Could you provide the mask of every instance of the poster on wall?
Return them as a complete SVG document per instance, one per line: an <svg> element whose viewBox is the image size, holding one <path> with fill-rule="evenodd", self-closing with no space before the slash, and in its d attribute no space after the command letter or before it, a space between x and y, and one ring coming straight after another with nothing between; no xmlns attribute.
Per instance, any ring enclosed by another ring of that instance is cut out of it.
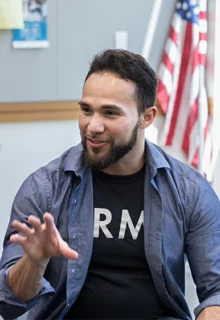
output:
<svg viewBox="0 0 220 320"><path fill-rule="evenodd" d="M23 11L24 29L13 29L13 40L12 44L13 48L17 49L40 48L45 48L49 47L47 32L47 17L48 13L47 2L46 0L23 0Z"/></svg>
<svg viewBox="0 0 220 320"><path fill-rule="evenodd" d="M0 29L12 29L16 28L20 29L24 27L23 17L22 12L22 0L0 0Z"/></svg>

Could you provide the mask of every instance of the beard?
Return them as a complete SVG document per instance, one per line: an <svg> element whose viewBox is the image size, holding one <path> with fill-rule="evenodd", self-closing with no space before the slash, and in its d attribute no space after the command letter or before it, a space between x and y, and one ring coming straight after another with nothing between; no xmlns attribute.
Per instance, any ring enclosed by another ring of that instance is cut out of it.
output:
<svg viewBox="0 0 220 320"><path fill-rule="evenodd" d="M82 139L84 160L88 166L95 170L101 170L105 169L114 164L124 157L127 153L131 151L136 143L137 139L138 128L139 124L137 123L131 133L131 135L128 141L120 144L116 145L113 140L109 142L110 146L110 150L104 155L103 156L99 156L100 150L95 148L94 148L92 152L89 152L86 142L86 138Z"/></svg>

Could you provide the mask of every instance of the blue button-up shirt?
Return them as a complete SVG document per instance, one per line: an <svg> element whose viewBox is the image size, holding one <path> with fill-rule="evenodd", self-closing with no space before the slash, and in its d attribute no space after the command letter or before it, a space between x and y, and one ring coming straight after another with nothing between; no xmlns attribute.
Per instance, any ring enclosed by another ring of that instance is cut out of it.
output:
<svg viewBox="0 0 220 320"><path fill-rule="evenodd" d="M8 228L5 237L3 254L0 266L0 313L4 319L14 319L29 310L28 319L62 319L71 307L83 286L87 273L92 252L93 238L93 190L91 169L85 165L82 155L82 144L65 151L62 156L36 171L25 180L15 198ZM206 307L214 305L220 305L220 203L212 188L198 172L168 155L158 147L146 140L146 164L144 192L144 211L145 253L158 294L165 305L175 311L179 319L192 319L184 297L185 283L184 270L185 254L186 252L197 289L200 304L195 310L196 317ZM79 255L78 260L68 260L61 256L51 258L42 281L42 286L38 295L30 301L25 302L16 297L9 289L7 283L7 276L10 269L22 256L23 252L20 246L9 242L9 238L14 231L11 224L14 219L27 222L29 214L35 215L43 221L44 212L51 212L61 236Z"/></svg>

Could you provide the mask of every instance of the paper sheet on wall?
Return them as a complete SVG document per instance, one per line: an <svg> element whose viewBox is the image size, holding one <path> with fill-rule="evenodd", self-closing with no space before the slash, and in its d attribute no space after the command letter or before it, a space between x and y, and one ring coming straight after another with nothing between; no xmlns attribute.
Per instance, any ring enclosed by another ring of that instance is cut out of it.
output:
<svg viewBox="0 0 220 320"><path fill-rule="evenodd" d="M22 0L0 0L0 29L15 29L15 28L19 29L23 28L24 24L23 19L23 7Z"/></svg>
<svg viewBox="0 0 220 320"><path fill-rule="evenodd" d="M13 31L13 39L12 44L13 48L18 49L44 48L49 47L47 32L47 10L48 12L47 0L22 0L23 4L23 12L24 28L20 30L15 28ZM15 0L10 0L13 1Z"/></svg>

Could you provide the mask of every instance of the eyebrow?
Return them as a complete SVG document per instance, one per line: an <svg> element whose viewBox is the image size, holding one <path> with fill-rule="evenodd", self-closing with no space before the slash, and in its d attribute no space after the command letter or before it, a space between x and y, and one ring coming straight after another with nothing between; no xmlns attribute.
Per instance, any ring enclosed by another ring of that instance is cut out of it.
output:
<svg viewBox="0 0 220 320"><path fill-rule="evenodd" d="M117 105L111 104L107 104L102 106L101 105L101 109L105 109L103 110L108 109L122 111L123 111L122 108ZM92 107L91 105L85 102L81 101L80 100L78 104L83 107Z"/></svg>
<svg viewBox="0 0 220 320"><path fill-rule="evenodd" d="M91 107L90 106L89 104L82 101L80 101L77 103L81 106Z"/></svg>

